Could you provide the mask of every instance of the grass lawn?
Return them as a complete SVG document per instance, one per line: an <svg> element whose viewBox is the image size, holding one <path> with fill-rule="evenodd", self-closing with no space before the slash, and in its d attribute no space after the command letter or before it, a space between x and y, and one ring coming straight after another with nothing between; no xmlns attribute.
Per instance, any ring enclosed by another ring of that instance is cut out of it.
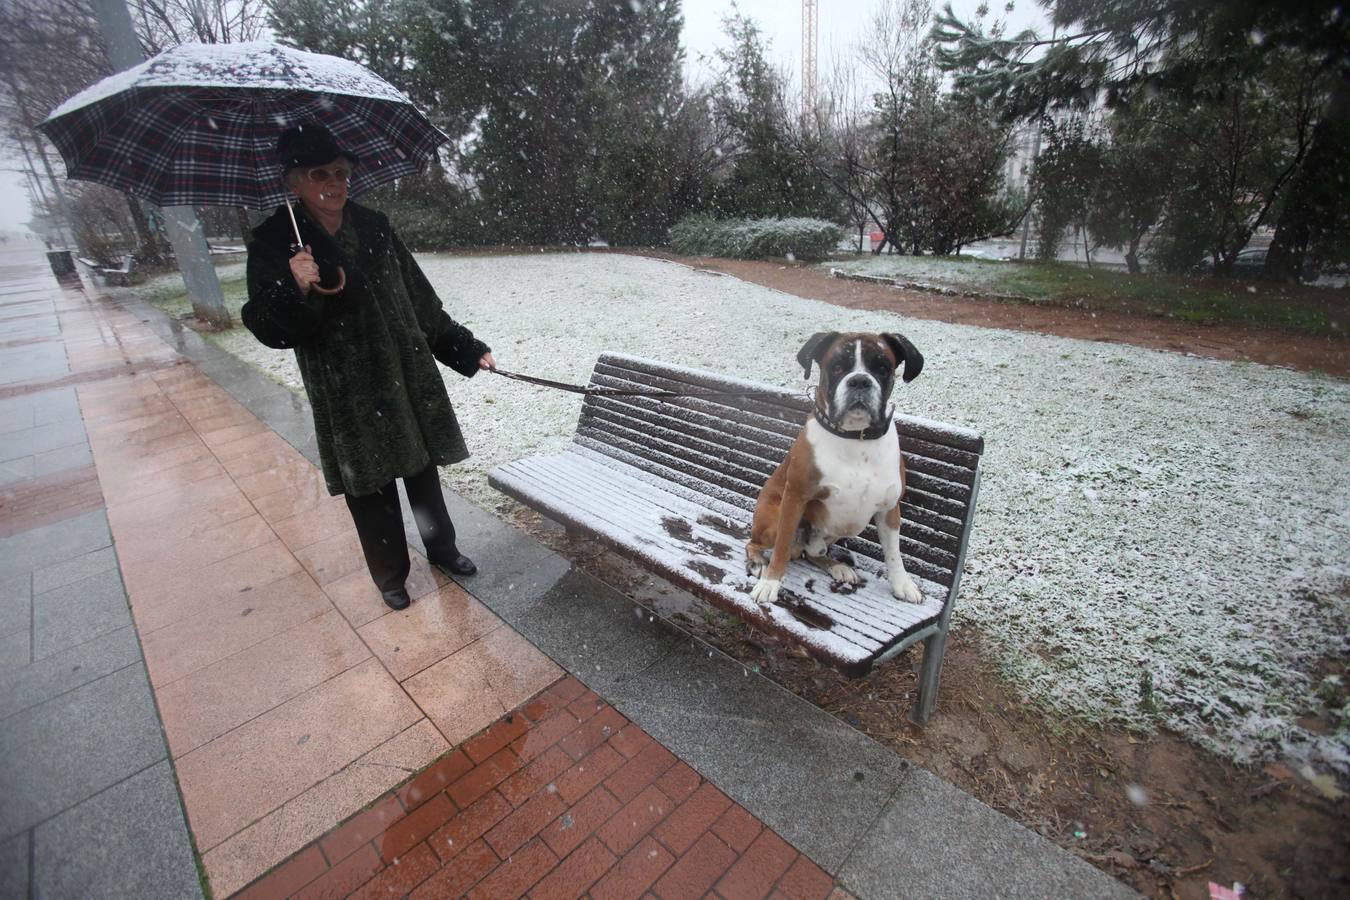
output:
<svg viewBox="0 0 1350 900"><path fill-rule="evenodd" d="M1306 335L1345 335L1350 328L1350 290L1267 284L1256 281L1144 274L1132 275L1118 269L1092 268L1061 262L1010 262L963 258L890 256L850 257L824 264L848 273L887 277L906 283L932 284L949 289L978 293L1016 295L1022 302L1174 318L1206 324L1232 323L1277 328Z"/></svg>

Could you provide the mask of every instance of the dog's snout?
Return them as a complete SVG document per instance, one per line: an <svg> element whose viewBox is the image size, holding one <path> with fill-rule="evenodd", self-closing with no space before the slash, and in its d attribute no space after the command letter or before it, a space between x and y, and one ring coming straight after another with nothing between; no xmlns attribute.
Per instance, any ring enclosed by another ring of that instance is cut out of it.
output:
<svg viewBox="0 0 1350 900"><path fill-rule="evenodd" d="M853 374L848 377L845 383L847 388L852 389L865 390L871 387L874 382L869 376L862 374Z"/></svg>

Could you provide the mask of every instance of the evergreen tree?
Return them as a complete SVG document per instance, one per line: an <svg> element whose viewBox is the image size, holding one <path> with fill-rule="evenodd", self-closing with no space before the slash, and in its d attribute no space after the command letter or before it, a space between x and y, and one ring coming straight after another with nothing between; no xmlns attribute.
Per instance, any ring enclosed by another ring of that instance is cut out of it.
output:
<svg viewBox="0 0 1350 900"><path fill-rule="evenodd" d="M796 151L789 133L784 78L767 62L765 45L757 25L737 13L723 23L732 48L717 52L723 70L713 91L714 114L732 136L731 169L717 187L712 205L719 216L752 218L800 216L833 220L841 217L839 197L824 178Z"/></svg>

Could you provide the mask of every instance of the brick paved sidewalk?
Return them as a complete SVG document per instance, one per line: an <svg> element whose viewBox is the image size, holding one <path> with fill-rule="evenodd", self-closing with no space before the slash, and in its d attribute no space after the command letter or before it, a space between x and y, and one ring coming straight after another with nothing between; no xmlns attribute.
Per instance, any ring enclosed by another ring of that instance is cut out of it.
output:
<svg viewBox="0 0 1350 900"><path fill-rule="evenodd" d="M833 878L576 680L568 676L306 848L243 891L237 898L323 897L502 898L526 896L533 898L691 898L824 900L835 891Z"/></svg>
<svg viewBox="0 0 1350 900"><path fill-rule="evenodd" d="M10 373L38 378L4 390L16 398L57 385L66 391L86 464L1 487L0 539L105 509L114 550L99 558L124 585L92 624L107 629L134 623L196 851L214 896L228 897L288 856L299 854L249 891L271 897L297 888L306 896L337 896L358 888L383 896L419 887L419 896L578 896L637 896L650 887L669 897L704 893L716 883L729 900L781 885L787 896L827 896L830 877L556 665L469 593L413 555L412 608L390 612L371 583L344 501L329 496L313 463L118 303L69 289L53 294L56 317L69 366ZM399 782L438 759L430 769L399 788Z"/></svg>

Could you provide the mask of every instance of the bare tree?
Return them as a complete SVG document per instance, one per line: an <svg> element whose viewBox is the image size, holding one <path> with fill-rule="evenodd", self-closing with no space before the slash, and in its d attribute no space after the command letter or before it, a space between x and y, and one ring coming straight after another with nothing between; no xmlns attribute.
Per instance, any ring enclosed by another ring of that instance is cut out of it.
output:
<svg viewBox="0 0 1350 900"><path fill-rule="evenodd" d="M131 0L133 15L141 41L149 55L186 43L234 43L256 40L262 35L266 24L267 6L262 0Z"/></svg>

